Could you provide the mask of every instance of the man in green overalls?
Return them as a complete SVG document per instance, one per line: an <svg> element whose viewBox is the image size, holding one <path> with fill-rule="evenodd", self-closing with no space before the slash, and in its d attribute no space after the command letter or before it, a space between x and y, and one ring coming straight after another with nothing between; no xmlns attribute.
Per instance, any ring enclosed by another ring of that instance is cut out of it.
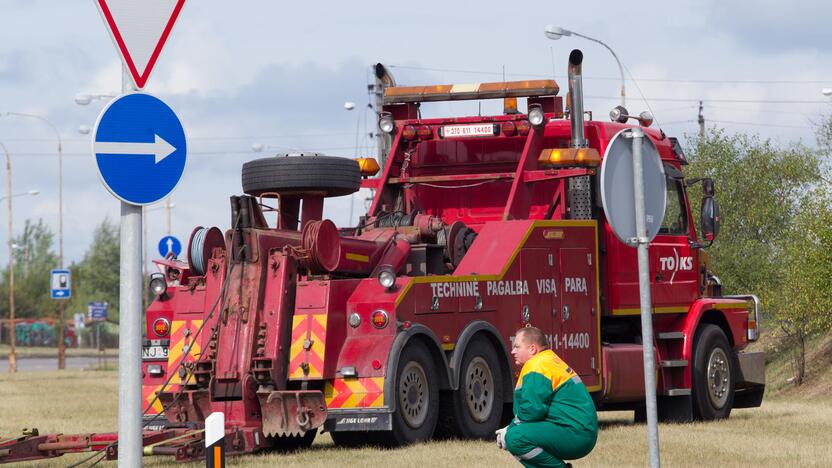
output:
<svg viewBox="0 0 832 468"><path fill-rule="evenodd" d="M497 431L497 442L499 447L507 450L526 467L566 467L565 459L576 459L586 456L595 446L598 428L596 409L588 391L578 375L548 347L547 340L541 329L529 327L517 330L512 350L516 365L523 365L514 392L514 420L507 427Z"/></svg>

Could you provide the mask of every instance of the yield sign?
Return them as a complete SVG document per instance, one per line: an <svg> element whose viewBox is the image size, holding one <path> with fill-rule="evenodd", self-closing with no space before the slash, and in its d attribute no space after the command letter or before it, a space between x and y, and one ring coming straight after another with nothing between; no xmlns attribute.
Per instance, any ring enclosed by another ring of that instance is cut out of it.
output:
<svg viewBox="0 0 832 468"><path fill-rule="evenodd" d="M140 89L144 87L163 47L186 0L95 0L120 54L130 73L135 86Z"/></svg>

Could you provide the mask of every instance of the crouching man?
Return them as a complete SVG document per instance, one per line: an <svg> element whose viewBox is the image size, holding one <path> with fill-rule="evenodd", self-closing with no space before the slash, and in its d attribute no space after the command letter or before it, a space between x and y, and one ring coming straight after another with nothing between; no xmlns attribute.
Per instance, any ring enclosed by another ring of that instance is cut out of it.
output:
<svg viewBox="0 0 832 468"><path fill-rule="evenodd" d="M585 386L578 375L548 347L546 337L539 328L530 327L518 330L511 350L516 363L522 367L515 389L513 407L515 418L507 427L497 431L497 442L499 447L507 450L526 467L566 467L564 460L578 459L590 453L596 443L598 426L595 406Z"/></svg>

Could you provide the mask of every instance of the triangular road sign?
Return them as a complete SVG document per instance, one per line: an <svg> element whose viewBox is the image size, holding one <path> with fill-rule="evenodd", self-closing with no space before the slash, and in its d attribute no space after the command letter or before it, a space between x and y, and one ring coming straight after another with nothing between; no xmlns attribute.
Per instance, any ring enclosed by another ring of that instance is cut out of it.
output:
<svg viewBox="0 0 832 468"><path fill-rule="evenodd" d="M140 89L144 87L164 45L186 0L95 0L117 48L130 73L136 87Z"/></svg>

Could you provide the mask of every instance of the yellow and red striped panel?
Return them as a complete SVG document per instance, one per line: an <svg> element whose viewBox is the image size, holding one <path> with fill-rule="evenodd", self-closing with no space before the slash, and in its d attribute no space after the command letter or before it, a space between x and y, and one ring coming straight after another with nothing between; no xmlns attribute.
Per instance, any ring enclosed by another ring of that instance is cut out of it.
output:
<svg viewBox="0 0 832 468"><path fill-rule="evenodd" d="M201 346L193 340L197 331L204 321L200 320L179 320L171 322L170 345L168 359L168 371L173 373L169 384L182 384L183 382L179 375L179 366L180 360L183 356L186 345L187 347L187 354L184 359L185 362L193 362L197 360L201 353ZM193 383L194 377L189 373L186 378L187 383ZM188 330L187 337L185 331Z"/></svg>
<svg viewBox="0 0 832 468"><path fill-rule="evenodd" d="M290 352L289 379L322 378L323 372L325 351L327 314L304 315L294 315L292 326L292 338ZM311 346L308 350L304 348L304 344L307 339L311 341ZM308 373L304 372L302 364L308 364Z"/></svg>
<svg viewBox="0 0 832 468"><path fill-rule="evenodd" d="M337 408L375 408L384 406L384 377L369 377L367 378L338 378L326 383L324 391L325 400L328 408L332 409Z"/></svg>
<svg viewBox="0 0 832 468"><path fill-rule="evenodd" d="M162 389L162 385L142 385L142 398L143 402L142 410L144 410L152 401L153 403L145 414L153 415L161 413L164 408L160 400L156 398L156 394Z"/></svg>

